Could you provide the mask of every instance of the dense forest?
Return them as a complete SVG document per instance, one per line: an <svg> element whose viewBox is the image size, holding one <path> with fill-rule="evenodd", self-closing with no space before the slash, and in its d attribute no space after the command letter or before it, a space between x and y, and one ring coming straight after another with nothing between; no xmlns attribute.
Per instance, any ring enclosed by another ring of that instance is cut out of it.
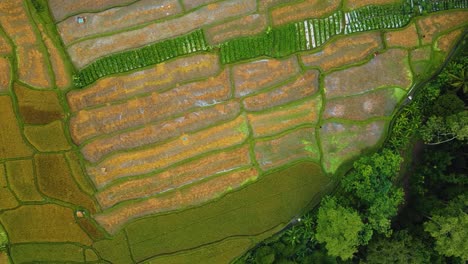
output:
<svg viewBox="0 0 468 264"><path fill-rule="evenodd" d="M390 134L381 148L376 152L361 156L346 175L338 180L336 192L322 199L318 207L299 218L297 222L275 236L265 241L239 259L236 263L256 263L260 264L283 263L465 263L468 259L468 216L467 167L468 111L466 105L468 97L467 71L468 59L468 48L465 37L452 57L429 81L422 82L414 94L406 101L393 120Z"/></svg>

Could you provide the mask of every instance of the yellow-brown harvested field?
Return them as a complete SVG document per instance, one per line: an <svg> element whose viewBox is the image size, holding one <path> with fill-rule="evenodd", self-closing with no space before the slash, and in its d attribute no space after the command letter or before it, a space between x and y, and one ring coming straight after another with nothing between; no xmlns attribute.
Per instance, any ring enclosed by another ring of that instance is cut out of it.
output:
<svg viewBox="0 0 468 264"><path fill-rule="evenodd" d="M164 168L172 164L200 154L237 145L245 141L248 135L239 129L246 125L246 120L242 115L233 121L191 134L185 135L185 140L181 139L177 139L164 144L141 150L135 150L113 156L94 166L87 166L88 174L97 186L103 186L118 178L148 173L155 170Z"/></svg>
<svg viewBox="0 0 468 264"><path fill-rule="evenodd" d="M49 9L50 9L56 21L60 21L69 16L77 14L84 12L96 12L114 6L119 6L128 5L136 0L98 0L100 1L92 0L68 1L64 4L63 0L48 0Z"/></svg>
<svg viewBox="0 0 468 264"><path fill-rule="evenodd" d="M24 82L32 86L42 88L52 88L52 83L48 69L47 57L43 53L39 51L37 46L18 46L16 50L18 59L18 71L19 79Z"/></svg>
<svg viewBox="0 0 468 264"><path fill-rule="evenodd" d="M24 202L33 201L43 201L44 199L39 192L36 186L34 173L33 162L31 159L27 159L23 160L18 160L5 162L8 179L10 186L11 190L15 193L19 200Z"/></svg>
<svg viewBox="0 0 468 264"><path fill-rule="evenodd" d="M232 67L233 77L235 85L235 93L238 98L261 90L262 89L275 84L275 83L283 81L299 73L300 69L296 57L292 57L283 60L271 59L264 59L243 64L239 64Z"/></svg>
<svg viewBox="0 0 468 264"><path fill-rule="evenodd" d="M227 100L230 96L231 92L230 84L227 70L216 77L203 81L190 83L175 88L163 93L154 93L150 95L130 100L126 102L122 103L89 110L81 110L70 120L70 129L73 140L79 144L85 140L96 136L103 133L109 133L132 127L163 120L175 115L179 115L188 110Z"/></svg>
<svg viewBox="0 0 468 264"><path fill-rule="evenodd" d="M85 245L91 245L92 241L88 236L76 223L74 217L74 213L72 209L53 204L47 204L43 205L24 205L14 210L4 212L0 217L1 221L9 235L9 240L11 244L33 242L62 242L66 241L79 243Z"/></svg>
<svg viewBox="0 0 468 264"><path fill-rule="evenodd" d="M155 2L154 0L140 0L123 7L117 7L109 9L96 13L83 13L78 15L86 18L86 22L82 24L78 24L76 20L78 16L72 16L64 20L57 24L57 28L65 45L80 39L84 37L88 37L99 34L116 31L146 23L159 19L178 14L182 12L182 8L177 0L164 0Z"/></svg>
<svg viewBox="0 0 468 264"><path fill-rule="evenodd" d="M456 41L462 34L464 29L462 28L461 28L444 35L443 35L437 39L436 44L437 49L438 49L446 53L449 53L456 43Z"/></svg>
<svg viewBox="0 0 468 264"><path fill-rule="evenodd" d="M10 61L6 58L0 57L0 92L8 92L10 86L11 80L11 70Z"/></svg>
<svg viewBox="0 0 468 264"><path fill-rule="evenodd" d="M34 158L36 170L37 183L41 193L49 197L80 206L87 209L92 213L95 213L97 209L94 201L87 195L79 189L79 187L74 180L67 162L63 154L36 154Z"/></svg>
<svg viewBox="0 0 468 264"><path fill-rule="evenodd" d="M385 34L385 38L387 46L388 47L401 47L410 48L417 47L419 44L419 37L414 23L412 23L404 29L399 29L394 31L390 31Z"/></svg>
<svg viewBox="0 0 468 264"><path fill-rule="evenodd" d="M65 60L60 53L58 49L47 34L42 24L38 23L38 29L41 31L42 39L47 49L51 66L54 73L56 86L61 89L64 89L70 87L72 82L72 75L70 71L65 64Z"/></svg>
<svg viewBox="0 0 468 264"><path fill-rule="evenodd" d="M315 70L310 70L302 74L293 81L272 90L261 93L244 99L243 102L244 108L248 111L259 111L291 102L314 95L318 91L319 87L318 80L319 72Z"/></svg>
<svg viewBox="0 0 468 264"><path fill-rule="evenodd" d="M46 88L51 86L51 79L48 73L48 69L47 56L40 52L39 40L37 37L31 24L32 23L27 14L26 7L22 1L0 1L0 22L6 34L8 34L16 46L16 53L18 64L18 75L20 80L33 86L37 87Z"/></svg>
<svg viewBox="0 0 468 264"><path fill-rule="evenodd" d="M320 67L323 71L328 71L335 68L342 67L348 64L361 61L378 50L383 48L382 41L379 32L373 32L369 33L363 33L352 35L346 38L340 38L332 42L325 45L322 51L309 54L305 54L301 56L304 65L312 67Z"/></svg>
<svg viewBox="0 0 468 264"><path fill-rule="evenodd" d="M224 104L218 104L213 107L202 108L198 110L186 113L182 116L172 119L145 126L145 127L130 131L120 133L110 136L104 135L95 139L88 144L82 146L81 152L86 159L91 162L96 162L106 155L112 152L134 148L147 145L165 141L169 139L179 137L186 133L193 132L214 124L224 121L225 122L235 118L240 112L240 107L238 103L232 101Z"/></svg>
<svg viewBox="0 0 468 264"><path fill-rule="evenodd" d="M364 150L375 146L384 133L385 121L374 121L364 125L350 124L346 124L334 122L326 123L321 126L320 133L320 137L323 154L323 165L326 171L330 173L334 173L338 167L346 161L360 154Z"/></svg>
<svg viewBox="0 0 468 264"><path fill-rule="evenodd" d="M344 7L347 9L355 9L368 5L381 5L397 3L402 2L401 0L345 0L344 3L345 1Z"/></svg>
<svg viewBox="0 0 468 264"><path fill-rule="evenodd" d="M315 136L315 128L303 128L294 131L287 134L270 140L262 141L257 141L255 144L255 150L256 158L262 170L268 170L276 168L299 159L306 159L318 160L320 156Z"/></svg>
<svg viewBox="0 0 468 264"><path fill-rule="evenodd" d="M270 8L279 4L285 3L285 0L258 0L258 10L261 12L265 12Z"/></svg>
<svg viewBox="0 0 468 264"><path fill-rule="evenodd" d="M337 10L341 4L341 0L330 0L326 1L320 0L304 0L306 1L297 2L293 4L287 5L272 9L271 13L271 17L273 25L279 25L311 18L319 18L331 13Z"/></svg>
<svg viewBox="0 0 468 264"><path fill-rule="evenodd" d="M324 84L325 94L328 99L336 97L352 95L372 90L380 87L389 86L396 86L405 89L409 88L412 82L411 71L408 64L407 51L399 49L390 49L383 53L378 55L363 65L349 68L343 70L330 73L325 77Z"/></svg>
<svg viewBox="0 0 468 264"><path fill-rule="evenodd" d="M6 175L5 165L2 163L0 163L0 187L2 191L0 193L0 211L3 210L14 208L19 205L19 204L13 193L10 189L8 185L8 183Z"/></svg>
<svg viewBox="0 0 468 264"><path fill-rule="evenodd" d="M313 124L317 122L321 106L321 97L317 97L303 102L298 105L290 105L278 108L272 111L261 113L248 114L248 119L252 127L253 133L255 137L259 137L270 136L300 125L307 124Z"/></svg>
<svg viewBox="0 0 468 264"><path fill-rule="evenodd" d="M267 23L267 19L265 14L259 14L257 13L249 15L224 23L207 28L205 31L208 43L213 44L218 44L233 38L246 36L258 34L265 30Z"/></svg>
<svg viewBox="0 0 468 264"><path fill-rule="evenodd" d="M71 146L67 139L65 135L64 125L61 121L57 120L46 125L37 126L33 126L29 125L24 126L24 134L27 139L38 151L42 152L46 152L67 150L71 149Z"/></svg>
<svg viewBox="0 0 468 264"><path fill-rule="evenodd" d="M53 91L42 91L34 90L16 83L14 85L14 91L18 99L19 108L19 112L21 117L25 123L30 124L47 124L53 121L62 119L64 117L64 113L58 97L57 93Z"/></svg>
<svg viewBox="0 0 468 264"><path fill-rule="evenodd" d="M217 55L207 54L202 54L177 59L156 65L147 69L120 76L108 77L100 80L86 89L70 91L67 95L68 102L72 111L77 111L89 107L127 98L136 95L144 93L161 91L177 85L179 83L197 80L207 78L216 75L220 70L219 60Z"/></svg>
<svg viewBox="0 0 468 264"><path fill-rule="evenodd" d="M0 149L0 159L14 158L27 157L32 155L32 151L29 147L23 140L16 116L14 114L12 101L10 96L0 96L0 146L2 146Z"/></svg>
<svg viewBox="0 0 468 264"><path fill-rule="evenodd" d="M322 117L326 119L331 118L341 118L353 120L365 120L373 117L386 116L390 116L401 98L399 96L395 96L395 90L400 88L388 88L361 94L356 96L327 100L325 109ZM400 94L404 94L405 92L401 90Z"/></svg>
<svg viewBox="0 0 468 264"><path fill-rule="evenodd" d="M239 188L244 182L258 178L258 171L253 168L232 172L227 174L218 176L198 184L182 189L174 191L160 197L155 197L139 202L132 203L130 206L122 207L106 212L99 214L95 216L96 221L102 225L108 232L113 233L121 227L125 223L131 220L145 215L171 211L200 204L215 198L230 190Z"/></svg>
<svg viewBox="0 0 468 264"><path fill-rule="evenodd" d="M256 11L256 1L246 0L231 0L210 4L181 17L176 18L163 21L159 23L154 23L139 29L127 31L118 34L85 40L69 46L68 51L73 62L77 68L81 68L100 57L121 51L139 47L159 41L188 33L203 26L207 25L250 13Z"/></svg>
<svg viewBox="0 0 468 264"><path fill-rule="evenodd" d="M443 32L462 25L468 21L468 11L454 11L437 14L433 14L420 18L417 22L421 39L422 44L431 44L435 39L437 35Z"/></svg>
<svg viewBox="0 0 468 264"><path fill-rule="evenodd" d="M127 200L150 196L172 190L204 179L213 175L229 171L241 167L249 166L251 162L248 145L232 150L225 151L213 154L200 158L151 176L139 179L134 179L111 186L97 193L96 197L103 209L109 208L117 203Z"/></svg>
<svg viewBox="0 0 468 264"><path fill-rule="evenodd" d="M12 48L9 42L8 42L6 37L1 34L0 35L0 55L6 55L11 54L12 50Z"/></svg>

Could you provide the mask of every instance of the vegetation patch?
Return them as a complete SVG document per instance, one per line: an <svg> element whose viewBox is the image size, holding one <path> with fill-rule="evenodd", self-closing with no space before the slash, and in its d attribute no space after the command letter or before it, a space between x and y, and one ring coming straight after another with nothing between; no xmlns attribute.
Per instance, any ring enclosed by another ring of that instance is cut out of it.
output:
<svg viewBox="0 0 468 264"><path fill-rule="evenodd" d="M24 201L43 201L44 199L38 191L36 184L36 178L34 174L33 161L29 159L25 160L6 161L6 169L11 190L15 193L19 200Z"/></svg>
<svg viewBox="0 0 468 264"><path fill-rule="evenodd" d="M0 163L0 191L1 189L0 196L0 212L4 210L13 208L19 205L19 204L14 195L8 186L8 182L6 177L5 168L4 164Z"/></svg>
<svg viewBox="0 0 468 264"><path fill-rule="evenodd" d="M39 151L42 152L69 150L71 146L67 139L65 135L64 127L62 122L57 120L50 123L46 125L40 126L33 126L29 125L24 127L24 133L29 142Z"/></svg>
<svg viewBox="0 0 468 264"><path fill-rule="evenodd" d="M19 112L24 122L28 124L39 125L43 124L47 124L53 121L62 119L64 116L63 110L58 97L57 93L53 91L41 91L32 89L16 83L14 85L14 91L18 99L19 108Z"/></svg>
<svg viewBox="0 0 468 264"><path fill-rule="evenodd" d="M12 259L13 259L14 263L53 262L84 262L83 250L84 249L74 244L61 244L39 243L32 244L13 244L10 250Z"/></svg>
<svg viewBox="0 0 468 264"><path fill-rule="evenodd" d="M0 92L8 92L10 87L11 81L11 69L10 62L7 58L1 57L0 58Z"/></svg>

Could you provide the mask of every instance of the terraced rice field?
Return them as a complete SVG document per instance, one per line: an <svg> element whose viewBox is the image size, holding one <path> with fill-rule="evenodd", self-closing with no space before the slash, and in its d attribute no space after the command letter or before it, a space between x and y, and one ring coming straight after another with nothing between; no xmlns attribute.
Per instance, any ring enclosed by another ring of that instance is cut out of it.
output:
<svg viewBox="0 0 468 264"><path fill-rule="evenodd" d="M341 176L351 162L362 154L378 147L385 138L389 122L416 83L430 76L443 62L465 31L468 24L468 0L423 1L389 0L344 1L226 0L137 0L68 1L52 0L22 1L0 1L0 233L3 228L9 239L8 256L0 252L0 262L27 263L228 263L259 242L284 228L293 218L314 206L333 186L333 175Z"/></svg>

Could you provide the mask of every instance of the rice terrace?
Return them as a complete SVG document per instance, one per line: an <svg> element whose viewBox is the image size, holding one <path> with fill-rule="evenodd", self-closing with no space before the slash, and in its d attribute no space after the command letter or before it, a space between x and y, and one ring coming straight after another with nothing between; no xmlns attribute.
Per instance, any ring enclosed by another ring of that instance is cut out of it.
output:
<svg viewBox="0 0 468 264"><path fill-rule="evenodd" d="M468 0L178 0L1 0L0 7L0 231L8 242L7 250L0 252L0 263L230 263L263 240L282 230L303 213L317 205L322 197L333 190L336 182L360 155L378 148L385 140L396 112L411 99L414 86L430 77L444 62L465 32L468 20Z"/></svg>

